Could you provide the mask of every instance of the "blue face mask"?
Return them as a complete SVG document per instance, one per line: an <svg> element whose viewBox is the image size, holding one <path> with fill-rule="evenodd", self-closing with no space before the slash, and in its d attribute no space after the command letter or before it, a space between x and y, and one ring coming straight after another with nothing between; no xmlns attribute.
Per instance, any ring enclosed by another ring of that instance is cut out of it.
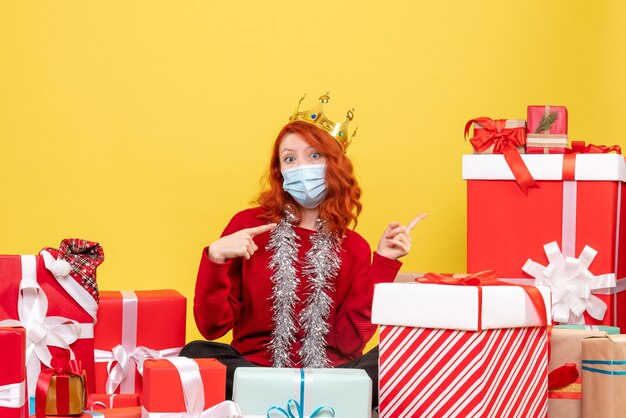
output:
<svg viewBox="0 0 626 418"><path fill-rule="evenodd" d="M326 166L322 164L306 165L292 168L282 171L283 179L284 177L283 189L291 195L298 204L305 208L312 209L318 206L323 200L327 193L325 178L325 172Z"/></svg>

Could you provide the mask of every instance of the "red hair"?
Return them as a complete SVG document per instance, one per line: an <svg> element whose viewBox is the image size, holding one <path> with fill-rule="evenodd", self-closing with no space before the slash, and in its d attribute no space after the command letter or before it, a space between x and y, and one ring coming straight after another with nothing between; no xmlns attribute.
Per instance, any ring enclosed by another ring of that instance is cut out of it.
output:
<svg viewBox="0 0 626 418"><path fill-rule="evenodd" d="M273 147L268 177L269 189L261 192L257 199L258 204L265 209L265 219L269 222L277 222L283 218L285 206L290 205L294 210L296 215L300 217L300 207L290 195L283 190L283 179L280 167L279 146L284 136L290 133L297 133L310 145L326 157L326 176L327 195L320 205L320 218L326 221L328 227L333 234L341 236L352 223L356 226L358 217L362 209L359 199L361 195L361 190L354 176L352 163L345 155L343 148L330 134L310 123L301 121L294 121L284 126L277 136Z"/></svg>

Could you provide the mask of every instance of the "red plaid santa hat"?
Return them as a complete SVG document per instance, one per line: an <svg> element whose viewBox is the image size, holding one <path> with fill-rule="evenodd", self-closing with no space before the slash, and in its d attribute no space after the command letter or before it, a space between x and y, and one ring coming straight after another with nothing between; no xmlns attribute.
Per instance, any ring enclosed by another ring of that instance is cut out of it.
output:
<svg viewBox="0 0 626 418"><path fill-rule="evenodd" d="M100 243L79 239L63 239L58 250L53 248L43 248L56 258L56 262L51 266L50 270L55 276L59 275L63 276L68 274L86 290L92 295L97 303L99 300L99 294L96 279L96 269L104 260L104 253Z"/></svg>

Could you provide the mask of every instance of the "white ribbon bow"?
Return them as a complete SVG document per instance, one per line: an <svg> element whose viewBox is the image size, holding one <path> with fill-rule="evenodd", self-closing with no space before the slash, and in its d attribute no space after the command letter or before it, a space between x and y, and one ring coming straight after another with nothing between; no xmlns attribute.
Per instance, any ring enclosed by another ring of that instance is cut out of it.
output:
<svg viewBox="0 0 626 418"><path fill-rule="evenodd" d="M19 408L23 406L25 402L25 381L21 381L23 382L0 386L0 407L9 408Z"/></svg>
<svg viewBox="0 0 626 418"><path fill-rule="evenodd" d="M108 362L107 368L108 376L105 388L107 394L113 394L122 383L134 376L135 369L143 376L143 365L146 360L177 356L182 348L180 347L161 350L155 350L140 346L129 352L120 344L110 351L102 350L95 350L95 362ZM134 392L134 378L132 381L132 388L125 392Z"/></svg>
<svg viewBox="0 0 626 418"><path fill-rule="evenodd" d="M47 297L37 282L36 269L36 259L34 255L22 255L21 259L22 265L22 276L18 298L18 320L9 319L0 322L0 326L20 326L26 328L27 342L26 352L28 391L30 395L34 396L37 379L41 369L41 363L49 367L52 356L48 347L53 346L68 350L73 360L74 354L69 346L81 337L82 325L73 320L58 316L47 316L48 306L48 301Z"/></svg>
<svg viewBox="0 0 626 418"><path fill-rule="evenodd" d="M521 269L535 278L535 285L543 285L551 287L552 299L552 316L554 320L562 323L579 324L584 324L583 312L587 311L590 316L598 320L603 320L607 308L606 303L592 294L593 290L616 287L616 279L613 273L595 276L588 269L597 254L596 250L588 246L584 248L578 258L563 256L556 241L544 245L544 250L550 263L546 267L529 259Z"/></svg>
<svg viewBox="0 0 626 418"><path fill-rule="evenodd" d="M243 418L242 413L238 405L231 401L225 401L203 411L205 401L204 396L204 387L198 365L193 359L181 357L167 359L175 366L178 371L181 382L184 398L186 411L177 413L147 412L144 407L141 415L145 418Z"/></svg>

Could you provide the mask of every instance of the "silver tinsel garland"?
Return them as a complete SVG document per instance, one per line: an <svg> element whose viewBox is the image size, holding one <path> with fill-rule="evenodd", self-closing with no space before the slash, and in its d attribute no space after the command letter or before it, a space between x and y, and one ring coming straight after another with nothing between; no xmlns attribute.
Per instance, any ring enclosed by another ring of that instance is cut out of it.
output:
<svg viewBox="0 0 626 418"><path fill-rule="evenodd" d="M327 292L333 291L333 282L341 265L341 260L338 255L339 249L339 242L337 238L328 232L323 221L319 220L318 233L311 236L312 248L306 253L303 273L309 280L305 305L299 316L300 323L305 333L305 337L299 353L302 359L304 367L319 368L331 366L326 352L326 336L329 330L328 321L332 300Z"/></svg>
<svg viewBox="0 0 626 418"><path fill-rule="evenodd" d="M295 338L296 329L294 308L299 299L296 293L296 289L299 283L295 265L297 261L299 244L297 242L298 237L291 226L291 222L295 216L289 212L285 219L281 220L271 234L267 249L274 252L269 263L269 267L273 272L271 279L273 286L272 305L274 328L269 346L272 354L272 362L275 367L290 367L292 363L289 353L289 349Z"/></svg>
<svg viewBox="0 0 626 418"><path fill-rule="evenodd" d="M332 305L332 300L328 293L333 289L332 284L342 263L339 257L340 241L328 231L323 221L318 220L318 232L311 236L311 249L306 253L302 272L308 282L305 306L298 318L299 326L303 329L305 336L299 353L304 367L312 367L316 368L330 366L326 351L326 336L329 330L328 319ZM272 305L274 328L269 346L274 367L289 367L293 365L290 355L290 346L295 341L296 327L294 309L299 300L296 291L300 281L296 273L297 258L299 245L297 241L298 237L291 225L298 220L288 209L285 217L271 233L267 249L273 253L268 267L273 271L271 279L273 286Z"/></svg>

